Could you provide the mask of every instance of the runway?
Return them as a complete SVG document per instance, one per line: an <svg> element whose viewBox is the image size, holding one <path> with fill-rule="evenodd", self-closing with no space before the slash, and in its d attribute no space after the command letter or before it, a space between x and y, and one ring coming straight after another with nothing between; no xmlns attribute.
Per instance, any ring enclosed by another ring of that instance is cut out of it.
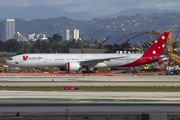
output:
<svg viewBox="0 0 180 120"><path fill-rule="evenodd" d="M129 76L77 76L60 76L54 77L56 76L44 76L46 77L38 76L30 76L25 77L19 76L12 76L0 77L0 82L2 87L5 86L49 86L180 86L180 77L179 75L175 76L149 75L144 76L144 75L133 75Z"/></svg>
<svg viewBox="0 0 180 120"><path fill-rule="evenodd" d="M14 116L15 112L20 112L21 117L22 116L47 115L66 115L66 111L71 115L136 115L141 112L166 113L174 115L179 115L180 111L180 96L179 92L121 92L114 92L108 91L100 92L94 91L90 92L84 91L26 91L0 90L0 116ZM29 77L12 76L0 77L0 87L15 86L73 86L180 86L180 76L170 76L150 75L146 76L134 75L129 76L77 76L62 76L52 77L48 76L44 77L33 76Z"/></svg>
<svg viewBox="0 0 180 120"><path fill-rule="evenodd" d="M21 91L13 90L15 91L9 90L3 90L1 91L0 92L0 100L32 100L51 101L79 101L84 102L82 101L95 102L101 101L108 102L171 102L180 103L180 96L179 92L118 92L113 92L109 91L105 92L99 91L101 92L93 91L49 91Z"/></svg>
<svg viewBox="0 0 180 120"><path fill-rule="evenodd" d="M0 106L1 116L14 116L15 112L20 112L21 117L22 116L26 116L45 115L66 115L66 110L68 115L136 115L139 113L148 113L146 112L153 113L166 113L170 115L179 115L180 111L179 106L180 108L180 104L160 103L112 103L101 103L103 102L93 103L67 103L68 102L60 103L57 102L53 103L28 103L30 102L24 103L14 103L8 102L10 103L1 103Z"/></svg>

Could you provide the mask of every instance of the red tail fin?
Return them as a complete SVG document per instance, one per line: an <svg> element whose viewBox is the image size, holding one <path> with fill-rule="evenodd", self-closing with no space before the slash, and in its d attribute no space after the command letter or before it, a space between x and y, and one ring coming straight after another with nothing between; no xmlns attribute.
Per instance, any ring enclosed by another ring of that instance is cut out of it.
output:
<svg viewBox="0 0 180 120"><path fill-rule="evenodd" d="M142 57L152 57L152 58L156 57L160 57L163 50L169 34L169 32L164 32L150 47L146 50Z"/></svg>

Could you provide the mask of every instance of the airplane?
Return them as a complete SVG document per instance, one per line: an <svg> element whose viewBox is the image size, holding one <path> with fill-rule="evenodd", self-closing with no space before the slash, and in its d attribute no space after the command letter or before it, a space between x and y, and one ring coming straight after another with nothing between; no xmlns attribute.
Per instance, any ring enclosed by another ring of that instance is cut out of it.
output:
<svg viewBox="0 0 180 120"><path fill-rule="evenodd" d="M67 71L65 72L70 72L77 71L82 68L86 68L88 70L100 68L105 67L133 67L142 65L147 64L152 64L150 63L161 61L164 57L165 59L166 55L161 55L162 52L165 46L169 33L170 32L164 32L144 53L140 53L134 54L136 53L131 54L115 53L104 53L88 54L84 53L74 54L28 54L22 54L11 57L5 62L6 64L17 67L36 67L34 68L41 67L56 67L60 68L61 71L63 69Z"/></svg>

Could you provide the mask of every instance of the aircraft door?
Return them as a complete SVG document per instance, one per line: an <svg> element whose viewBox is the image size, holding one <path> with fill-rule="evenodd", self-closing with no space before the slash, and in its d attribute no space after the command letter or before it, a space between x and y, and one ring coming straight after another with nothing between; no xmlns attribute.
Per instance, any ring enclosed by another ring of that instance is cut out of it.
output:
<svg viewBox="0 0 180 120"><path fill-rule="evenodd" d="M23 63L23 57L20 57L19 60L20 63Z"/></svg>

